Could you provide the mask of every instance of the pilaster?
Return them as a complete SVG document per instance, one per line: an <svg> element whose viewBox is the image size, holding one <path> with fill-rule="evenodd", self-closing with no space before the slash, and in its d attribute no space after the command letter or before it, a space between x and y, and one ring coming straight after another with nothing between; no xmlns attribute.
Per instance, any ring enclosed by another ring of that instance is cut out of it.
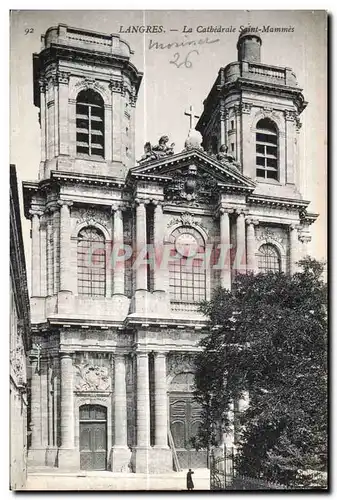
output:
<svg viewBox="0 0 337 500"><path fill-rule="evenodd" d="M137 352L137 445L134 451L133 459L136 473L148 473L150 469L150 455L151 451L150 446L150 409L149 386L149 367L148 352Z"/></svg>
<svg viewBox="0 0 337 500"><path fill-rule="evenodd" d="M127 445L127 410L126 387L126 376L125 355L123 354L117 353L114 358L114 408L115 442L112 451L112 472L120 472L127 469L131 456L131 452Z"/></svg>
<svg viewBox="0 0 337 500"><path fill-rule="evenodd" d="M41 286L41 270L40 266L41 262L40 247L40 216L43 214L40 211L30 210L31 218L32 244L32 256L31 273L32 293L32 297L40 296Z"/></svg>
<svg viewBox="0 0 337 500"><path fill-rule="evenodd" d="M220 255L218 260L220 269L220 277L221 287L231 290L231 272L230 251L231 247L230 234L230 221L229 214L233 212L233 209L221 207L219 210L220 222Z"/></svg>
<svg viewBox="0 0 337 500"><path fill-rule="evenodd" d="M72 276L70 271L71 261L71 230L70 211L71 201L59 200L59 205L61 206L60 213L60 253L59 251L60 259L60 290L58 296L58 313L68 313L71 309L71 298L73 294L72 285Z"/></svg>
<svg viewBox="0 0 337 500"><path fill-rule="evenodd" d="M124 247L123 220L123 212L121 207L112 207L113 219L113 254L114 258L112 259L113 269L113 294L119 294L124 295L125 292L124 287L125 274Z"/></svg>
<svg viewBox="0 0 337 500"><path fill-rule="evenodd" d="M69 153L68 114L69 83L69 73L61 71L57 72L58 96L58 118L59 116L58 124L59 128L58 132L59 140L59 155L68 155Z"/></svg>
<svg viewBox="0 0 337 500"><path fill-rule="evenodd" d="M61 446L59 450L59 467L62 469L73 470L71 469L79 470L79 455L78 450L75 450L74 437L74 403L73 380L73 368L72 353L60 352L60 359L61 383L61 396L60 400L61 418L60 424L61 436Z"/></svg>
<svg viewBox="0 0 337 500"><path fill-rule="evenodd" d="M236 225L236 248L235 261L233 266L235 273L245 273L247 268L246 251L246 244L245 223L245 219L247 210L242 208L236 208L235 210L237 214Z"/></svg>
<svg viewBox="0 0 337 500"><path fill-rule="evenodd" d="M298 255L298 247L299 243L298 236L298 226L295 224L290 224L289 227L289 269L290 275L292 275L298 271L298 269L297 262L299 258Z"/></svg>
<svg viewBox="0 0 337 500"><path fill-rule="evenodd" d="M258 272L257 271L257 263L256 254L257 250L256 245L255 226L258 225L258 219L248 218L246 219L247 233L247 271L254 273Z"/></svg>

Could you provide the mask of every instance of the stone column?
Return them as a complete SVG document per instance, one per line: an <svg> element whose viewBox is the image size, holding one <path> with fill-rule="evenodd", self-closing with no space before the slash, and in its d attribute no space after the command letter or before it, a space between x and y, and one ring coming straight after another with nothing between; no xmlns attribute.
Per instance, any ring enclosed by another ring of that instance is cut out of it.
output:
<svg viewBox="0 0 337 500"><path fill-rule="evenodd" d="M155 389L155 446L163 448L167 448L168 432L168 427L167 429L168 421L167 394L166 377L166 353L156 352L154 354L154 367Z"/></svg>
<svg viewBox="0 0 337 500"><path fill-rule="evenodd" d="M226 131L226 119L225 115L226 111L225 110L223 101L221 102L220 111L220 147L221 145L225 145L227 144Z"/></svg>
<svg viewBox="0 0 337 500"><path fill-rule="evenodd" d="M64 291L71 292L71 275L70 271L71 253L71 231L70 208L73 202L61 200L58 202L61 206L60 213L60 291Z"/></svg>
<svg viewBox="0 0 337 500"><path fill-rule="evenodd" d="M59 206L56 206L53 212L53 223L52 221L53 241L53 291L56 295L60 288L60 274L59 276L60 268L60 215ZM70 267L70 261L67 267L69 272ZM70 256L70 250L66 257L69 258Z"/></svg>
<svg viewBox="0 0 337 500"><path fill-rule="evenodd" d="M111 128L112 132L112 158L113 162L122 162L122 118L124 114L123 106L122 91L123 85L122 81L111 79L109 86L111 91L112 103L112 124Z"/></svg>
<svg viewBox="0 0 337 500"><path fill-rule="evenodd" d="M31 449L37 449L41 448L42 441L41 440L41 417L40 413L41 405L41 395L40 378L40 374L38 370L38 359L37 355L32 355L31 358L31 432L32 430L31 439Z"/></svg>
<svg viewBox="0 0 337 500"><path fill-rule="evenodd" d="M220 272L220 278L221 286L229 290L231 289L231 273L230 250L230 222L229 215L230 209L220 208L220 254L223 258L219 257L221 267Z"/></svg>
<svg viewBox="0 0 337 500"><path fill-rule="evenodd" d="M59 89L58 94L58 103L59 107L58 111L59 121L59 155L68 155L69 151L68 120L68 111L69 105L68 101L69 93L69 73L65 72L59 71L57 75L57 81Z"/></svg>
<svg viewBox="0 0 337 500"><path fill-rule="evenodd" d="M290 234L289 235L289 271L291 275L292 275L297 272L298 250L298 229L296 225L292 223L289 227Z"/></svg>
<svg viewBox="0 0 337 500"><path fill-rule="evenodd" d="M246 218L247 232L247 271L253 272L253 273L257 272L256 251L255 225L259 222L251 218Z"/></svg>
<svg viewBox="0 0 337 500"><path fill-rule="evenodd" d="M136 249L137 255L142 254L143 256L146 246L147 237L146 228L146 211L145 202L142 200L136 200ZM136 290L147 290L147 265L138 265L136 271Z"/></svg>
<svg viewBox="0 0 337 500"><path fill-rule="evenodd" d="M137 355L137 447L150 447L150 410L149 387L149 374L148 353L138 352Z"/></svg>
<svg viewBox="0 0 337 500"><path fill-rule="evenodd" d="M148 473L152 470L154 472L151 468L151 454L152 450L150 447L150 408L149 385L149 366L148 353L144 352L137 352L137 417L136 421L137 429L137 444L135 450L134 449L133 461L136 473Z"/></svg>
<svg viewBox="0 0 337 500"><path fill-rule="evenodd" d="M299 237L300 242L301 240L301 250L300 255L301 253L301 258L304 258L309 255L308 246L312 238L310 234L301 234Z"/></svg>
<svg viewBox="0 0 337 500"><path fill-rule="evenodd" d="M236 127L236 161L241 164L241 116L240 107L237 105L235 105Z"/></svg>
<svg viewBox="0 0 337 500"><path fill-rule="evenodd" d="M155 205L154 214L154 263L153 261L154 269L154 291L164 291L163 278L163 271L161 267L163 254L163 213L162 206L160 202Z"/></svg>
<svg viewBox="0 0 337 500"><path fill-rule="evenodd" d="M127 407L126 394L125 363L125 356L118 353L115 357L115 367L114 371L115 375L115 404L114 408L115 422L115 446L127 447Z"/></svg>
<svg viewBox="0 0 337 500"><path fill-rule="evenodd" d="M32 236L32 255L31 274L32 292L32 296L35 297L40 295L40 281L41 273L40 264L41 260L40 251L40 220L39 218L41 214L30 209L31 218Z"/></svg>
<svg viewBox="0 0 337 500"><path fill-rule="evenodd" d="M116 354L114 360L114 412L115 440L112 452L112 472L122 472L128 470L128 465L130 461L131 453L127 445L127 409L126 386L126 371L125 354Z"/></svg>
<svg viewBox="0 0 337 500"><path fill-rule="evenodd" d="M238 214L236 222L236 249L235 264L234 268L237 273L246 273L246 248L245 225L245 212L239 209L237 211Z"/></svg>
<svg viewBox="0 0 337 500"><path fill-rule="evenodd" d="M124 295L125 263L123 259L118 259L118 248L123 248L124 239L123 238L123 213L120 207L118 208L112 209L114 214L113 219L113 246L117 254L113 253L116 257L116 262L114 262L113 277L113 294L120 294Z"/></svg>
<svg viewBox="0 0 337 500"><path fill-rule="evenodd" d="M40 290L41 296L45 297L47 294L47 264L46 260L47 252L47 233L46 229L47 225L46 216L42 219L44 220L40 219L40 253L41 259L40 266L41 270L40 283Z"/></svg>
<svg viewBox="0 0 337 500"><path fill-rule="evenodd" d="M60 426L61 432L61 447L65 449L72 449L74 446L74 406L73 383L73 372L72 353L61 353L61 399L60 403L61 409L61 422Z"/></svg>
<svg viewBox="0 0 337 500"><path fill-rule="evenodd" d="M40 118L41 138L41 162L44 162L46 159L46 83L43 79L39 81L40 91L40 98L41 102L40 107ZM43 169L41 172L42 175L39 177L42 178L43 176Z"/></svg>
<svg viewBox="0 0 337 500"><path fill-rule="evenodd" d="M58 90L59 90L57 83L54 86L54 156L57 157L59 153L59 130L58 126L59 120L59 94Z"/></svg>

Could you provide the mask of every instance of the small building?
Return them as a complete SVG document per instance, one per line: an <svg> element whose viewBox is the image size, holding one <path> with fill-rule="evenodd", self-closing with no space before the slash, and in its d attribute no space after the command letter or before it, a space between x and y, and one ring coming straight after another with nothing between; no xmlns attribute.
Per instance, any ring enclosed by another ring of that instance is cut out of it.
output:
<svg viewBox="0 0 337 500"><path fill-rule="evenodd" d="M25 216L32 221L32 292L31 297L33 348L31 354L31 405L32 439L28 457L32 465L46 465L67 470L91 469L147 473L171 471L175 455L182 468L207 466L207 451L194 449L191 441L201 423L200 408L193 397L193 360L208 321L198 310L198 301L211 298L214 288L221 285L229 290L237 272L276 271L295 273L297 260L308 253L309 225L318 217L306 211L310 202L303 199L299 187L298 142L301 115L307 104L292 69L262 64L260 54L262 41L259 35L242 31L238 41L238 60L220 69L195 129L191 110L191 129L182 151L175 152L166 135L154 146L147 142L144 154L137 164L135 156L135 113L142 74L132 63L132 48L118 35L109 35L62 25L48 29L42 40L41 52L34 55L34 104L40 109L41 157L38 180L24 183ZM229 446L234 436L222 437Z"/></svg>
<svg viewBox="0 0 337 500"><path fill-rule="evenodd" d="M19 490L25 487L27 471L27 429L28 407L27 372L27 357L30 346L30 310L23 240L22 233L16 170L15 165L10 165L10 326L10 436L10 489Z"/></svg>

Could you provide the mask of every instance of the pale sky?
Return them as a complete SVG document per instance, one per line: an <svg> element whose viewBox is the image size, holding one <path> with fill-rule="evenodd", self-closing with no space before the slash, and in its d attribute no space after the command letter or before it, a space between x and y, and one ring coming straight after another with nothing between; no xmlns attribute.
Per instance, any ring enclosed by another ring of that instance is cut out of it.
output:
<svg viewBox="0 0 337 500"><path fill-rule="evenodd" d="M308 104L301 116L300 155L302 182L300 189L304 199L311 201L308 210L321 214L312 228L311 254L318 259L326 259L327 247L327 57L326 15L324 11L111 11L19 11L12 13L11 21L10 102L11 131L10 162L16 164L19 183L23 180L37 179L40 156L40 131L38 121L38 110L33 104L32 53L41 51L40 36L51 26L63 23L76 27L109 33L118 33L130 25L162 25L166 32L161 34L120 34L131 46L135 53L131 60L144 74L136 109L136 159L141 158L145 141L156 143L161 135L168 135L177 153L182 149L188 133L189 123L184 111L192 104L199 115L203 108L202 104L213 84L220 67L237 60L236 44L240 26L249 24L253 26L294 27L293 33L262 33L261 63L293 68ZM219 38L218 42L189 47L158 50L149 49L150 40L160 43L195 41L206 38L210 41ZM23 219L23 227L28 276L30 277L30 241L29 236L30 222ZM196 33L196 27L219 26L236 28L236 33ZM187 68L183 65L178 69L171 61L183 62L190 49L199 50L189 55L193 67ZM188 34L182 33L184 25L193 28L193 32Z"/></svg>

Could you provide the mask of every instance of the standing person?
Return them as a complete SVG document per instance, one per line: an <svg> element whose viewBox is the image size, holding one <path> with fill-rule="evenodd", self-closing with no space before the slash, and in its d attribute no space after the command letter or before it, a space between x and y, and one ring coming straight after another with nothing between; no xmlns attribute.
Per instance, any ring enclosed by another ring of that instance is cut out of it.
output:
<svg viewBox="0 0 337 500"><path fill-rule="evenodd" d="M194 473L190 468L189 471L187 473L187 489L191 491L194 489L194 484L192 478L192 474L194 474Z"/></svg>

